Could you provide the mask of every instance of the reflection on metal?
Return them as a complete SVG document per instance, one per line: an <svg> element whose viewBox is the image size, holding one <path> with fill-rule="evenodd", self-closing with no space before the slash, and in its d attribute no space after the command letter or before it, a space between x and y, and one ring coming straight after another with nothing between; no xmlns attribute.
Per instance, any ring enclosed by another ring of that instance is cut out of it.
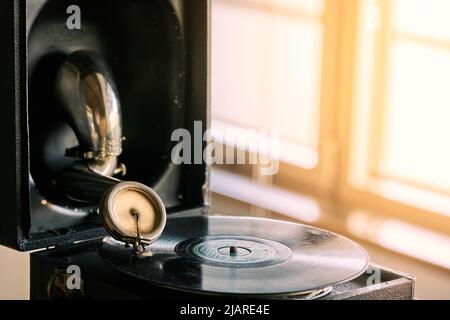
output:
<svg viewBox="0 0 450 320"><path fill-rule="evenodd" d="M108 176L113 176L117 168L117 157L122 153L122 139L121 110L117 90L114 84L112 75L109 69L96 54L84 51L77 51L69 56L63 63L58 73L56 83L56 96L57 100L69 118L69 122L75 132L80 145L75 150L68 150L68 153L85 158L91 170L97 173Z"/></svg>

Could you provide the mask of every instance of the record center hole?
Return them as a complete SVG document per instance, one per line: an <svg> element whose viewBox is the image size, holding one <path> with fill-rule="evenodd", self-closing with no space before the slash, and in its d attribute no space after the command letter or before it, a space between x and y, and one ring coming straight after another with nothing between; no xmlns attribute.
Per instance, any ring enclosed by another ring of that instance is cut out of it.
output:
<svg viewBox="0 0 450 320"><path fill-rule="evenodd" d="M233 257L241 256L245 256L249 255L252 251L249 249L243 247L231 246L226 246L218 249L218 252L223 255L230 256L235 256Z"/></svg>

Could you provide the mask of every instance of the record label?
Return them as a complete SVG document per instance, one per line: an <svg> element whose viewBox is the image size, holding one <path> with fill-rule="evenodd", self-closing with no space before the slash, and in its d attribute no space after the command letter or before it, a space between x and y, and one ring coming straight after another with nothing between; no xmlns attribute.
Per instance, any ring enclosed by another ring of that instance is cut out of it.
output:
<svg viewBox="0 0 450 320"><path fill-rule="evenodd" d="M187 253L201 260L201 262L217 266L240 268L251 267L260 267L272 265L286 261L291 257L292 251L287 247L280 243L264 239L248 237L232 236L211 236L199 239L196 238L181 244L176 248L180 255Z"/></svg>

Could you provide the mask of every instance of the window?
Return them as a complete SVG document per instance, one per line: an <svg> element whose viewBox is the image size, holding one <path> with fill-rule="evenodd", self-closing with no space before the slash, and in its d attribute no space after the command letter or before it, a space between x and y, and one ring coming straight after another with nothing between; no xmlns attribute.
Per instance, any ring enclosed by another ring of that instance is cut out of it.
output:
<svg viewBox="0 0 450 320"><path fill-rule="evenodd" d="M212 0L212 125L216 128L236 127L258 129L279 129L281 159L309 169L316 167L318 160L319 125L321 82L323 23L324 0Z"/></svg>
<svg viewBox="0 0 450 320"><path fill-rule="evenodd" d="M359 74L358 86L356 90L359 100L355 105L357 115L354 119L356 141L355 150L355 169L352 182L356 186L390 199L444 214L450 215L450 149L448 140L450 136L450 23L447 14L450 9L450 2L445 0L382 0L378 1L364 1L363 10L374 4L380 7L381 21L380 30L368 30L363 18L360 27L360 61L357 67ZM367 91L367 86L373 90ZM364 11L359 15L364 16Z"/></svg>

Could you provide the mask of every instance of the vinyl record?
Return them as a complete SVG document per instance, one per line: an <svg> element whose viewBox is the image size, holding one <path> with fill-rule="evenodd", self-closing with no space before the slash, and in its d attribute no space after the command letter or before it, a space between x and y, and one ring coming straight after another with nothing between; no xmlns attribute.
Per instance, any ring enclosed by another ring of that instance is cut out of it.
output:
<svg viewBox="0 0 450 320"><path fill-rule="evenodd" d="M132 256L132 251L110 239L106 239L100 253L105 261L120 271L132 276L169 288L206 293L258 296L258 295L277 296L312 292L352 280L365 272L369 263L368 255L360 246L348 239L330 232L303 225L281 221L257 218L214 216L198 216L194 217L169 218L163 235L140 256Z"/></svg>

